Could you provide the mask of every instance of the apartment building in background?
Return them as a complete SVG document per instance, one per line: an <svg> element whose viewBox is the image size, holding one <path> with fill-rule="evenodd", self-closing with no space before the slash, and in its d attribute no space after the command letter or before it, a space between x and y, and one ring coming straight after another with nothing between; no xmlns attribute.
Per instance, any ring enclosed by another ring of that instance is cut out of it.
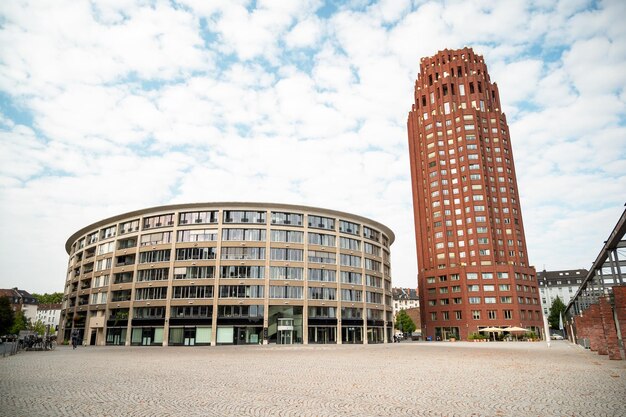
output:
<svg viewBox="0 0 626 417"><path fill-rule="evenodd" d="M589 272L585 269L575 269L573 270L544 271L537 272L537 277L541 298L541 303L544 314L548 315L550 309L554 300L558 296L566 307L574 296Z"/></svg>

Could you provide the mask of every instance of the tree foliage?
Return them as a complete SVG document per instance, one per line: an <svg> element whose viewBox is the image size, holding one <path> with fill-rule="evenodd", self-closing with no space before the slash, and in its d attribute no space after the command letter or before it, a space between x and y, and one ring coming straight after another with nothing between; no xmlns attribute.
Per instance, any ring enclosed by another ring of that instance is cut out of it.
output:
<svg viewBox="0 0 626 417"><path fill-rule="evenodd" d="M9 332L12 334L17 334L20 332L19 331L28 329L29 325L29 320L27 319L22 311L18 311L15 315L15 317L13 325Z"/></svg>
<svg viewBox="0 0 626 417"><path fill-rule="evenodd" d="M0 297L0 335L4 335L9 333L14 323L15 317L14 313L11 307L10 301L8 297Z"/></svg>
<svg viewBox="0 0 626 417"><path fill-rule="evenodd" d="M416 328L415 324L411 318L406 312L405 310L400 310L396 316L395 328L403 332L408 333L412 333Z"/></svg>
<svg viewBox="0 0 626 417"><path fill-rule="evenodd" d="M44 335L46 330L46 326L44 324L41 320L37 320L36 322L31 324L29 327L29 329L34 331L38 334L40 335Z"/></svg>
<svg viewBox="0 0 626 417"><path fill-rule="evenodd" d="M40 294L36 293L32 293L32 296L37 300L39 304L53 304L62 303L63 293L59 292L53 292L55 293L47 294L49 293Z"/></svg>
<svg viewBox="0 0 626 417"><path fill-rule="evenodd" d="M548 321L551 328L557 329L559 328L560 314L565 312L566 307L558 295L554 300L549 311Z"/></svg>

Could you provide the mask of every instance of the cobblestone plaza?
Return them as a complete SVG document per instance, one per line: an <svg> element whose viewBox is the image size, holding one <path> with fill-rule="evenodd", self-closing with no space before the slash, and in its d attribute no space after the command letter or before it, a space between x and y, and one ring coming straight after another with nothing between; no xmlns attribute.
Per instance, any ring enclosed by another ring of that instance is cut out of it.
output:
<svg viewBox="0 0 626 417"><path fill-rule="evenodd" d="M436 415L453 416L626 416L626 366L623 361L612 361L564 341L557 341L548 349L544 343L513 343L428 342L373 345L329 345L186 347L80 347L76 351L62 345L52 352L22 352L15 356L0 358L0 413L4 416L132 416L397 416Z"/></svg>

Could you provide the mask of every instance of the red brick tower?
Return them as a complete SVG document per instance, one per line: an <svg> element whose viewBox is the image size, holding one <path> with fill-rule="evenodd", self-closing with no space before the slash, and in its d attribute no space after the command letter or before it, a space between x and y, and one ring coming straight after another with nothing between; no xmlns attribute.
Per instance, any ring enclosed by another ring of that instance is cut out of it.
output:
<svg viewBox="0 0 626 417"><path fill-rule="evenodd" d="M527 253L509 130L500 102L497 85L491 82L482 56L475 54L470 47L459 50L443 50L434 56L422 59L414 93L415 102L407 118L418 264L418 278L422 316L422 331L425 336L444 339L455 336L464 339L481 328L515 326L540 331L542 319L535 269L529 265Z"/></svg>

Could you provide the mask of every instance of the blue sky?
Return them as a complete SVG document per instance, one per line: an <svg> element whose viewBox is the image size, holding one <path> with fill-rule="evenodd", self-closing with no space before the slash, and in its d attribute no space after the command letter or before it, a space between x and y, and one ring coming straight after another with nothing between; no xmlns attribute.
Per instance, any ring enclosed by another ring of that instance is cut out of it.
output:
<svg viewBox="0 0 626 417"><path fill-rule="evenodd" d="M406 125L420 58L446 48L472 47L485 57L492 80L497 83L510 127L530 260L538 269L589 268L622 211L626 194L626 24L626 5L620 1L346 1L100 1L2 2L0 3L0 226L4 234L0 246L0 288L17 286L37 293L63 290L67 259L64 242L76 230L94 221L135 209L171 203L214 201L257 201L299 204L335 209L370 217L394 229L397 239L391 250L395 286L416 286L416 266Z"/></svg>

